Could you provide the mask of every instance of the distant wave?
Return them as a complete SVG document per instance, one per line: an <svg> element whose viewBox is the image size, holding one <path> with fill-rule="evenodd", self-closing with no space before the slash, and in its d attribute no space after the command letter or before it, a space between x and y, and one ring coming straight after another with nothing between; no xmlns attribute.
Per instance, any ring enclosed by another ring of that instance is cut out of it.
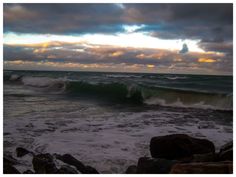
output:
<svg viewBox="0 0 236 177"><path fill-rule="evenodd" d="M166 77L167 79L172 80L183 79L187 79L189 77L183 76L175 76L171 77Z"/></svg>
<svg viewBox="0 0 236 177"><path fill-rule="evenodd" d="M106 77L111 78L140 78L143 76L141 75L135 75L127 74L129 75L125 74L107 74Z"/></svg>
<svg viewBox="0 0 236 177"><path fill-rule="evenodd" d="M125 83L121 82L105 82L107 83L100 82L74 81L64 78L35 77L28 76L19 77L14 76L14 78L20 78L22 83L27 86L33 87L43 91L49 91L58 93L63 94L80 95L94 97L99 97L99 99L109 99L120 102L125 103L145 104L150 105L155 105L176 107L193 108L207 109L222 110L232 110L233 106L233 94L215 93L210 93L201 91L191 90L183 90L176 88L154 87L150 87Z"/></svg>

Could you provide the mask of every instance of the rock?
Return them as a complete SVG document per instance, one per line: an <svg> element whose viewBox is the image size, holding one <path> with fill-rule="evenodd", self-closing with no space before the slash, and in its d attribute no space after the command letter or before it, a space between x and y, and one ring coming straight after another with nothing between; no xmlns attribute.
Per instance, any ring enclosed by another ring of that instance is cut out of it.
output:
<svg viewBox="0 0 236 177"><path fill-rule="evenodd" d="M69 166L63 165L65 166L63 166L56 172L59 174L78 174L78 172L73 168Z"/></svg>
<svg viewBox="0 0 236 177"><path fill-rule="evenodd" d="M17 147L16 150L17 157L22 157L27 154L31 152L26 149L21 147Z"/></svg>
<svg viewBox="0 0 236 177"><path fill-rule="evenodd" d="M220 148L220 152L225 151L229 149L233 148L233 141L231 141L225 144Z"/></svg>
<svg viewBox="0 0 236 177"><path fill-rule="evenodd" d="M208 153L206 154L194 154L193 157L192 162L212 162L217 161L218 157L217 154L213 153Z"/></svg>
<svg viewBox="0 0 236 177"><path fill-rule="evenodd" d="M73 155L67 154L63 154L65 155L56 155L56 158L62 161L63 162L76 167L79 172L86 174L98 174L97 170L92 167L88 166L86 166L81 162L72 156Z"/></svg>
<svg viewBox="0 0 236 177"><path fill-rule="evenodd" d="M34 156L32 161L35 173L38 174L56 174L57 170L56 166L53 159L52 155L51 155L47 153L48 154L42 154L36 155Z"/></svg>
<svg viewBox="0 0 236 177"><path fill-rule="evenodd" d="M219 161L224 161L226 160L233 161L233 141L230 142L222 146L218 155L219 155Z"/></svg>
<svg viewBox="0 0 236 177"><path fill-rule="evenodd" d="M30 170L27 170L22 173L24 174L34 174L34 172Z"/></svg>
<svg viewBox="0 0 236 177"><path fill-rule="evenodd" d="M205 162L203 163L182 163L175 164L172 168L170 173L173 174L232 174L233 172L233 166L232 162L223 162L225 163L219 162Z"/></svg>
<svg viewBox="0 0 236 177"><path fill-rule="evenodd" d="M86 174L99 174L99 172L94 168L90 166L86 166L85 170L86 168L85 173Z"/></svg>
<svg viewBox="0 0 236 177"><path fill-rule="evenodd" d="M128 167L125 173L126 174L137 174L137 166L136 165L132 165Z"/></svg>
<svg viewBox="0 0 236 177"><path fill-rule="evenodd" d="M170 172L171 168L177 161L168 160L164 159L158 159L147 157L142 157L138 159L137 173L140 174L166 174Z"/></svg>
<svg viewBox="0 0 236 177"><path fill-rule="evenodd" d="M17 160L10 155L4 154L3 161L4 165L5 164L13 165L18 164Z"/></svg>
<svg viewBox="0 0 236 177"><path fill-rule="evenodd" d="M233 161L233 148L232 148L230 149L229 149L225 151L220 152L219 155L219 161L225 161L230 160L228 161Z"/></svg>
<svg viewBox="0 0 236 177"><path fill-rule="evenodd" d="M204 139L193 138L187 135L183 134L174 134L170 135L154 137L152 138L150 144L150 150L152 157L156 158L175 159L179 159L193 156L193 154L214 153L215 149L214 145L211 141Z"/></svg>
<svg viewBox="0 0 236 177"><path fill-rule="evenodd" d="M20 172L13 166L7 163L4 163L3 168L3 173L6 174L20 174Z"/></svg>

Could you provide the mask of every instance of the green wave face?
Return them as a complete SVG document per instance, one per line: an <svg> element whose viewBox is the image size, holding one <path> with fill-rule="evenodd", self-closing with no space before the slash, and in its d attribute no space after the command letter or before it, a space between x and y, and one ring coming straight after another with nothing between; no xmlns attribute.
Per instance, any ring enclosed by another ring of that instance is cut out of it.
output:
<svg viewBox="0 0 236 177"><path fill-rule="evenodd" d="M8 76L4 76L4 81L24 84L29 87L37 88L37 91L43 91L49 93L64 94L76 96L92 97L101 100L105 100L122 103L142 104L166 106L179 107L187 107L204 109L231 110L233 109L233 95L229 92L210 92L209 89L205 90L197 89L197 87L187 87L187 81L177 81L179 82L168 81L166 85L157 84L156 82L150 83L148 79L142 77L129 79L125 78L108 78L99 76L99 80L95 80L95 82L90 82L93 80L90 76L88 79L76 80L70 80L65 78L38 76L29 76L12 75ZM173 85L174 84L181 84L186 87L181 88Z"/></svg>

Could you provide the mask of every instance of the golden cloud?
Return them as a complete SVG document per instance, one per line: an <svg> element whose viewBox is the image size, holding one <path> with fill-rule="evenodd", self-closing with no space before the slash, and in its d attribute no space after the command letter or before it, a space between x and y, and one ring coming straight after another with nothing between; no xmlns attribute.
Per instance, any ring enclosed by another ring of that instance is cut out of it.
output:
<svg viewBox="0 0 236 177"><path fill-rule="evenodd" d="M198 62L203 63L213 63L217 61L217 60L209 58L200 58L199 57Z"/></svg>
<svg viewBox="0 0 236 177"><path fill-rule="evenodd" d="M156 65L149 64L145 65L148 67L146 68L154 68L155 66Z"/></svg>

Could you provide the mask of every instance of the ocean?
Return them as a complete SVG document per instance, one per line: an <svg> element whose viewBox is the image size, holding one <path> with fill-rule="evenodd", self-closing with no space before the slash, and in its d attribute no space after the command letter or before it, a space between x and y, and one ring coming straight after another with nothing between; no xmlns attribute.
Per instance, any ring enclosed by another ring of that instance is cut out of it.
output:
<svg viewBox="0 0 236 177"><path fill-rule="evenodd" d="M95 167L100 173L124 173L127 167L137 163L138 158L149 155L149 142L152 137L176 133L182 133L199 138L206 138L213 142L218 150L221 145L233 139L233 76L226 76L163 74L131 73L80 72L44 71L4 71L4 87L3 91L4 103L4 153L15 151L15 147L24 147L39 153L69 153L86 164ZM24 171L25 165L31 168L31 161L26 159L21 163L25 164L20 166L20 170Z"/></svg>

